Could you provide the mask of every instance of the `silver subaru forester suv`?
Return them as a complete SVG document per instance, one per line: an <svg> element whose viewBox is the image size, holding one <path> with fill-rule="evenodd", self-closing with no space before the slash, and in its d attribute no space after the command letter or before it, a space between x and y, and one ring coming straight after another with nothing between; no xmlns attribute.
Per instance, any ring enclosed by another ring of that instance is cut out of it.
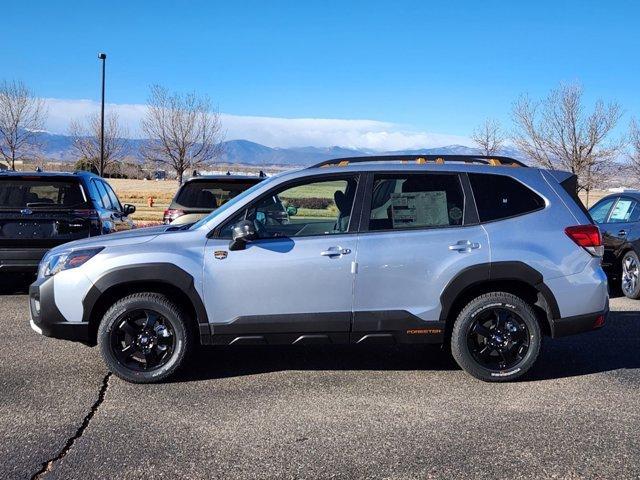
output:
<svg viewBox="0 0 640 480"><path fill-rule="evenodd" d="M50 251L42 261L36 282L30 287L31 328L44 335L98 345L109 370L131 382L158 382L177 372L197 345L261 345L445 343L462 369L484 381L506 381L522 376L532 367L540 351L542 336L557 337L592 330L604 325L608 309L607 279L601 267L602 243L600 233L576 197L576 177L569 173L528 168L516 160L500 157L427 155L338 159L271 177L247 190L195 224L144 229L68 243Z"/></svg>

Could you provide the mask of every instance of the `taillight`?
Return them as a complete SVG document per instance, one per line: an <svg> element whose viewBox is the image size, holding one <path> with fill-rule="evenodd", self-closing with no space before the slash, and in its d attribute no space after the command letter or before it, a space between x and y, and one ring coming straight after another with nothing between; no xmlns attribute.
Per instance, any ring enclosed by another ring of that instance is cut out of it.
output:
<svg viewBox="0 0 640 480"><path fill-rule="evenodd" d="M165 209L163 218L165 224L169 224L177 218L183 215L184 215L184 211L177 209Z"/></svg>
<svg viewBox="0 0 640 480"><path fill-rule="evenodd" d="M605 324L605 315L599 315L596 319L593 325L593 327L594 329L603 327Z"/></svg>
<svg viewBox="0 0 640 480"><path fill-rule="evenodd" d="M83 218L89 220L89 236L101 235L102 231L102 224L98 212L94 209L76 209L71 212L74 216Z"/></svg>
<svg viewBox="0 0 640 480"><path fill-rule="evenodd" d="M565 229L565 233L578 245L586 249L592 255L601 257L604 252L604 248L600 231L598 227L594 225L580 225L578 226L570 226Z"/></svg>

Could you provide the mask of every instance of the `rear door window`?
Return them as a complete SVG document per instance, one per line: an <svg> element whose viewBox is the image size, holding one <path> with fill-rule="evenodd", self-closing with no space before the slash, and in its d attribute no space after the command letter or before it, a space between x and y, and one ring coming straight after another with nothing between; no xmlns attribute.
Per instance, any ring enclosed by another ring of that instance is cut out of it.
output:
<svg viewBox="0 0 640 480"><path fill-rule="evenodd" d="M371 207L368 227L370 231L444 227L462 225L464 210L464 195L458 174L443 174L427 173L425 174L378 174L374 176Z"/></svg>
<svg viewBox="0 0 640 480"><path fill-rule="evenodd" d="M0 208L73 208L86 206L87 200L83 191L77 179L49 179L36 177L32 179L20 178L5 178L0 181Z"/></svg>
<svg viewBox="0 0 640 480"><path fill-rule="evenodd" d="M480 221L485 222L508 218L529 213L543 208L545 204L544 200L536 193L512 177L494 174L469 174L470 181L476 204Z"/></svg>
<svg viewBox="0 0 640 480"><path fill-rule="evenodd" d="M606 223L608 214L613 204L617 199L617 197L611 197L613 198L604 199L593 206L589 211L592 218L596 223Z"/></svg>
<svg viewBox="0 0 640 480"><path fill-rule="evenodd" d="M632 219L637 219L638 215L638 202L630 198L624 197L619 198L610 214L608 223L626 223L632 221L637 221Z"/></svg>

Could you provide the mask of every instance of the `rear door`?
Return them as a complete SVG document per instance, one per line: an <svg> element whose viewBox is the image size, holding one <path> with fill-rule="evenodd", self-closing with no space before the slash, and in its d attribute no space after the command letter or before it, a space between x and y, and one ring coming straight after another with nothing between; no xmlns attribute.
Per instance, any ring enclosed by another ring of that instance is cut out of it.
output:
<svg viewBox="0 0 640 480"><path fill-rule="evenodd" d="M485 230L474 221L474 210L468 188L458 173L440 172L413 173L399 172L395 173L377 173L369 178L358 243L357 268L354 293L354 317L352 342L394 341L392 337L400 332L419 341L436 341L442 337L443 329L439 322L440 310L440 297L448 282L467 267L490 261L489 246Z"/></svg>
<svg viewBox="0 0 640 480"><path fill-rule="evenodd" d="M89 237L91 229L91 222L86 216L86 210L92 208L88 198L78 178L70 177L40 176L8 176L0 177L0 248L48 248L77 239Z"/></svg>

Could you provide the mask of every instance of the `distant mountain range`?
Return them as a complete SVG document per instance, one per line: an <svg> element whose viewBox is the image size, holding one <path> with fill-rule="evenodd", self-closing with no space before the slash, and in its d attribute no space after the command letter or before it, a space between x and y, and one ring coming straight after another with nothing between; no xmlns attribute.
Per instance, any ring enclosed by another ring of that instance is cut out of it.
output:
<svg viewBox="0 0 640 480"><path fill-rule="evenodd" d="M334 158L370 155L383 155L388 154L403 155L434 154L447 155L479 154L481 150L461 145L452 145L435 148L382 152L363 149L352 149L335 146L331 147L294 147L288 148L270 147L246 140L231 140L224 142L224 153L218 161L231 164L260 165L303 166ZM68 136L48 133L41 133L39 137L42 145L43 155L48 159L66 162L73 162L78 159L74 154L72 147L72 138ZM129 153L130 157L141 160L139 152L145 140L129 140ZM506 148L499 154L522 159L521 153L513 148Z"/></svg>

